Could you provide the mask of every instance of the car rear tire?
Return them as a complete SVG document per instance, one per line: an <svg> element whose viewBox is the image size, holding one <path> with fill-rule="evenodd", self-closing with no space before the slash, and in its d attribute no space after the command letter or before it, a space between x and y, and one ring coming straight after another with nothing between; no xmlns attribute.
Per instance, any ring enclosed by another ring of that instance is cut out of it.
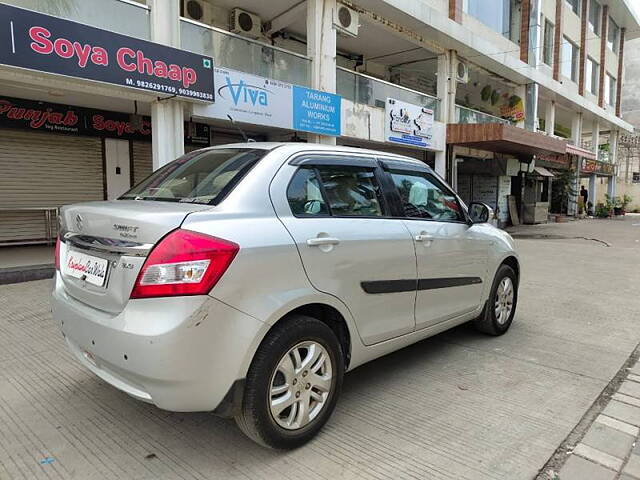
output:
<svg viewBox="0 0 640 480"><path fill-rule="evenodd" d="M332 414L341 389L344 370L344 354L335 333L325 324L317 319L301 315L293 315L279 322L263 341L255 355L247 375L241 411L235 420L239 428L250 438L263 446L279 449L292 449L303 445L317 434Z"/></svg>
<svg viewBox="0 0 640 480"><path fill-rule="evenodd" d="M507 332L513 320L517 306L518 284L517 277L513 269L509 266L504 264L499 267L493 282L489 298L485 304L482 314L474 320L474 324L477 330L483 333L495 336L501 335Z"/></svg>

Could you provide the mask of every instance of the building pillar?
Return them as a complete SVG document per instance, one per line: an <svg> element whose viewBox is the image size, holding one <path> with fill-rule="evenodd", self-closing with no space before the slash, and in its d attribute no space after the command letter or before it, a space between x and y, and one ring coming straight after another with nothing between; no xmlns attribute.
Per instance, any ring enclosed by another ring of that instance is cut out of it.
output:
<svg viewBox="0 0 640 480"><path fill-rule="evenodd" d="M616 196L617 192L617 175L618 171L617 164L618 153L619 135L619 130L612 130L610 133L610 138L609 142L610 146L610 160L614 167L614 175L609 177L608 190L608 194L612 197Z"/></svg>
<svg viewBox="0 0 640 480"><path fill-rule="evenodd" d="M593 174L589 176L588 195L588 201L594 205L594 210L597 203L597 175ZM588 213L589 210L587 205L585 205L585 211Z"/></svg>
<svg viewBox="0 0 640 480"><path fill-rule="evenodd" d="M436 152L435 157L435 171L444 178L446 178L446 161L447 157L446 140L446 124L450 123L451 104L450 97L452 70L451 69L451 51L446 51L438 56L437 69L437 96L439 100L439 112L437 120L445 124L445 131L444 129L445 140L443 143L445 146L444 151ZM455 80L454 83L453 102L455 106Z"/></svg>
<svg viewBox="0 0 640 480"><path fill-rule="evenodd" d="M175 99L159 99L151 103L153 169L155 170L184 154L184 103ZM174 47L180 47L180 26L179 22L180 6L180 0L149 0L151 11L151 41Z"/></svg>
<svg viewBox="0 0 640 480"><path fill-rule="evenodd" d="M448 50L444 58L439 58L438 71L444 71L445 73L442 78L442 83L438 82L438 93L444 95L441 99L442 104L446 113L441 116L442 120L445 126L452 123L456 123L456 100L457 82L454 75L458 59L456 50ZM455 189L457 184L457 170L455 148L447 145L445 156L445 169L448 174L443 176L449 180L450 185ZM445 132L445 144L446 142L446 130ZM446 163L448 158L448 164Z"/></svg>
<svg viewBox="0 0 640 480"><path fill-rule="evenodd" d="M312 60L311 85L314 89L330 93L336 93L336 31L332 21L336 8L336 0L307 0L307 54ZM307 138L310 143L318 143L336 145L336 138L331 136L307 134Z"/></svg>
<svg viewBox="0 0 640 480"><path fill-rule="evenodd" d="M555 121L556 107L554 101L550 101L546 104L545 111L545 133L550 136L553 136L555 132Z"/></svg>
<svg viewBox="0 0 640 480"><path fill-rule="evenodd" d="M600 129L599 122L596 120L593 121L592 134L592 150L594 151L596 159L597 161L599 158L599 149Z"/></svg>
<svg viewBox="0 0 640 480"><path fill-rule="evenodd" d="M582 157L577 156L574 175L573 189L575 193L575 196L569 198L567 209L569 215L577 215L577 204L580 187L580 174ZM571 143L577 146L581 146L583 121L583 114L579 112L572 117L572 132Z"/></svg>
<svg viewBox="0 0 640 480"><path fill-rule="evenodd" d="M525 117L524 128L530 131L536 132L538 128L538 105L539 87L537 83L531 83L526 85L525 92Z"/></svg>

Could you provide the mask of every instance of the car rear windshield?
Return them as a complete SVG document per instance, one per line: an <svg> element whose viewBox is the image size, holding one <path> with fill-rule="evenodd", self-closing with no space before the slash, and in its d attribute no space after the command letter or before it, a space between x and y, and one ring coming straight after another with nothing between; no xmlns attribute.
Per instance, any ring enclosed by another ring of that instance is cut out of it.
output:
<svg viewBox="0 0 640 480"><path fill-rule="evenodd" d="M268 150L254 149L242 149L227 148L223 149L203 150L188 153L161 168L122 196L120 200L148 200L218 205L224 198L253 166L266 154Z"/></svg>

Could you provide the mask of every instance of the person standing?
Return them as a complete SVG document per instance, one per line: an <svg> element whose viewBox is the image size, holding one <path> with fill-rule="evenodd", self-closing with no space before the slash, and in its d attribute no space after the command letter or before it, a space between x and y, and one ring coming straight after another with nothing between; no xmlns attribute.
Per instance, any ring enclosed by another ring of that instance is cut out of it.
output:
<svg viewBox="0 0 640 480"><path fill-rule="evenodd" d="M583 206L585 213L589 213L587 212L588 206L588 199L589 195L588 191L585 187L584 185L581 185L580 195L583 199Z"/></svg>

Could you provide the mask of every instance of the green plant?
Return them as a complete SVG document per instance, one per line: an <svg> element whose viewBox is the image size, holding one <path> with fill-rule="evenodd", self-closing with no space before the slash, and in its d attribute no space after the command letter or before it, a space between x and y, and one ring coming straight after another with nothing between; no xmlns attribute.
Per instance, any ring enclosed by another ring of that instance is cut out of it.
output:
<svg viewBox="0 0 640 480"><path fill-rule="evenodd" d="M610 209L603 203L599 203L596 205L595 212L595 216L599 218L606 218L610 216Z"/></svg>
<svg viewBox="0 0 640 480"><path fill-rule="evenodd" d="M605 195L605 202L604 204L606 208L610 211L614 209L617 205L619 198L617 197L611 197L610 195L606 194Z"/></svg>
<svg viewBox="0 0 640 480"><path fill-rule="evenodd" d="M622 198L621 201L621 209L622 207L623 211L626 211L627 207L630 205L633 200L633 198L629 195L625 193Z"/></svg>
<svg viewBox="0 0 640 480"><path fill-rule="evenodd" d="M551 197L552 203L552 208L554 213L566 214L568 209L569 199L575 199L577 192L575 188L575 172L570 170L565 170L558 174L554 179L552 186L552 193Z"/></svg>

